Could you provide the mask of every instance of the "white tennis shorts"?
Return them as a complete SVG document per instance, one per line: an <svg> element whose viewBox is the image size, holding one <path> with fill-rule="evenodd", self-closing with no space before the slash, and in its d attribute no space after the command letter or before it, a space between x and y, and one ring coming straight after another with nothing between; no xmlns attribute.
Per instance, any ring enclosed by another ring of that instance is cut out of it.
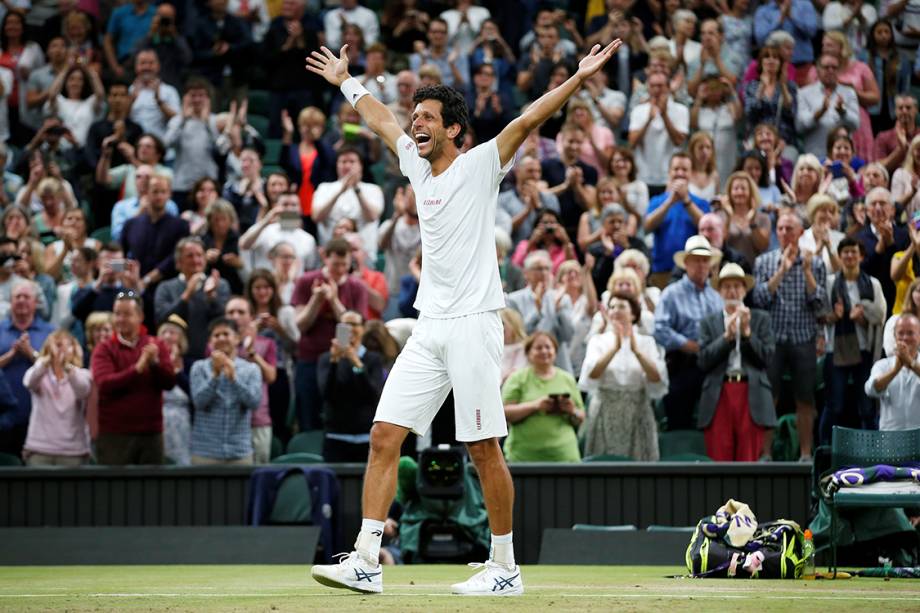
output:
<svg viewBox="0 0 920 613"><path fill-rule="evenodd" d="M456 440L470 442L508 435L501 394L501 367L504 337L502 320L496 310L449 319L420 318L386 381L374 420L403 426L420 435L427 433L435 416L452 388L454 393Z"/></svg>

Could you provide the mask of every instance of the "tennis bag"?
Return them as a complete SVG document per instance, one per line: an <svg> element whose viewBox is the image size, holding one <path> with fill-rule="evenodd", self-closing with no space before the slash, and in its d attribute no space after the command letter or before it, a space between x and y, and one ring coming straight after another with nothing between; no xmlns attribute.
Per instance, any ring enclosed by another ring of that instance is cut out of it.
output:
<svg viewBox="0 0 920 613"><path fill-rule="evenodd" d="M806 559L803 554L804 533L796 522L785 520L778 520L758 525L751 539L742 547L735 547L729 544L720 525L715 523L716 516L708 516L698 523L686 552L686 564L691 576L701 578L757 578L790 579L801 578Z"/></svg>

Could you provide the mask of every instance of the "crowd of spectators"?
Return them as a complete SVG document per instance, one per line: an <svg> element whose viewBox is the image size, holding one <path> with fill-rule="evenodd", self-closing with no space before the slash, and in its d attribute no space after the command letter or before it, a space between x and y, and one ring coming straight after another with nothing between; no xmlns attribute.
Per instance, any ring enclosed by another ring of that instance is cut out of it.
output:
<svg viewBox="0 0 920 613"><path fill-rule="evenodd" d="M424 260L415 194L399 171L398 161L336 90L304 68L304 57L322 44L347 53L350 71L410 129L414 93L423 86L445 83L466 96L469 119L463 152L494 137L521 109L574 74L578 61L595 43L623 39L619 52L520 147L498 199L495 235L497 265L506 295L502 395L510 431L504 449L511 461L575 461L592 454L658 460L658 430L703 430L707 455L716 460L768 460L778 415L793 413L804 462L837 424L868 429L920 428L920 130L914 84L920 85L919 23L913 0L614 0L598 1L346 0L16 1L0 4L0 411L0 450L32 465L127 464L243 464L268 462L274 438L283 445L297 432L324 430L327 461L362 461L379 392L419 313L413 307Z"/></svg>

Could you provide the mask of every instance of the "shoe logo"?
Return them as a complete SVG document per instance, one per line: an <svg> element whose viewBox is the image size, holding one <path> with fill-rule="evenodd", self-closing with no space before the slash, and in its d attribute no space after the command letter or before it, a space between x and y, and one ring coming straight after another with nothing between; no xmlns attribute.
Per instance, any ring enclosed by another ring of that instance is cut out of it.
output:
<svg viewBox="0 0 920 613"><path fill-rule="evenodd" d="M372 577L382 574L382 571L376 572L368 572L355 568L357 569L353 569L356 575L356 581L362 581L366 580L367 582L372 583Z"/></svg>
<svg viewBox="0 0 920 613"><path fill-rule="evenodd" d="M382 531L380 530L374 530L370 533L374 536L382 536Z"/></svg>
<svg viewBox="0 0 920 613"><path fill-rule="evenodd" d="M497 591L501 591L507 588L514 587L513 581L519 577L520 573L511 577L506 578L500 577L496 577L493 579L495 583L492 589L493 592Z"/></svg>

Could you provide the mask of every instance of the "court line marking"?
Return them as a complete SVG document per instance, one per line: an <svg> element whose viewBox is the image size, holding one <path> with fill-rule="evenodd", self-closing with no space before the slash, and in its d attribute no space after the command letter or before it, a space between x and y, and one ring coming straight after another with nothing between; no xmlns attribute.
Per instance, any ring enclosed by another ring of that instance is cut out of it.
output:
<svg viewBox="0 0 920 613"><path fill-rule="evenodd" d="M916 596L883 596L863 593L854 597L818 594L808 595L785 595L762 593L753 594L749 592L745 594L707 594L627 593L618 594L614 593L588 594L580 593L558 593L546 595L561 598L578 598L635 599L654 598L684 600L701 599L720 600L724 599L733 600L749 599L753 597L771 600L811 600L844 601L856 599L874 601L904 601L917 602ZM35 594L0 594L0 598L10 599L23 598L118 598L122 599L137 598L210 598L214 599L231 598L270 598L274 597L323 598L333 597L335 593L240 593L226 594L204 593L95 593L83 594L79 593ZM355 595L343 593L337 596L341 598L384 597L432 597L463 598L459 595L441 592L435 593L400 593L387 592L380 594Z"/></svg>

